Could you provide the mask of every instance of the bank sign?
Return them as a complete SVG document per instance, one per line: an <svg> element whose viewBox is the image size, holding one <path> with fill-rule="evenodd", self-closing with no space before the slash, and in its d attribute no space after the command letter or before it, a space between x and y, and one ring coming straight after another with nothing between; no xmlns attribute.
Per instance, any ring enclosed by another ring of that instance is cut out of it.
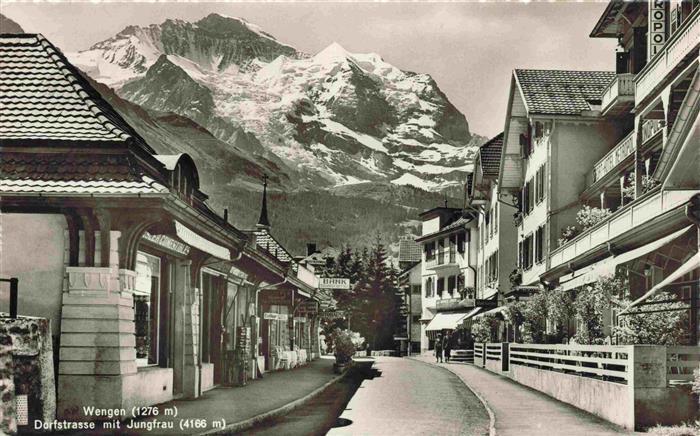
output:
<svg viewBox="0 0 700 436"><path fill-rule="evenodd" d="M350 278L319 278L319 289L329 289L350 290Z"/></svg>
<svg viewBox="0 0 700 436"><path fill-rule="evenodd" d="M649 33L648 56L648 59L652 59L663 47L666 42L667 16L667 8L668 2L663 0L651 0L649 3L649 25L648 29Z"/></svg>

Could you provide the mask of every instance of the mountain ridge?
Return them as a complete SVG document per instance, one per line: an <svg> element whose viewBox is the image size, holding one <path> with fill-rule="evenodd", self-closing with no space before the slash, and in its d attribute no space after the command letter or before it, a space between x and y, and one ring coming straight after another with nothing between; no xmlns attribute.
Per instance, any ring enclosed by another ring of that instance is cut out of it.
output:
<svg viewBox="0 0 700 436"><path fill-rule="evenodd" d="M430 75L403 71L387 63L376 53L363 54L351 53L335 41L312 57L281 42L257 26L241 19L211 14L193 23L180 20L167 20L159 25L129 26L113 37L92 45L90 49L68 57L95 79L114 88L120 96L155 111L176 113L195 120L221 140L237 147L236 136L248 135L249 153L274 161L288 174L296 189L309 185L328 188L340 185L380 181L438 191L454 190L460 186L481 138L471 133L466 118L452 105Z"/></svg>

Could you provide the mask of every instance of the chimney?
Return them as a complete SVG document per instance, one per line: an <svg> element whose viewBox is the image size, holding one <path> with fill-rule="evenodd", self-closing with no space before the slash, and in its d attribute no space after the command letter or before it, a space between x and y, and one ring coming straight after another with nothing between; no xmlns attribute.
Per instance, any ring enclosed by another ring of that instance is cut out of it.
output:
<svg viewBox="0 0 700 436"><path fill-rule="evenodd" d="M317 247L315 243L307 243L307 256L309 256L317 252Z"/></svg>
<svg viewBox="0 0 700 436"><path fill-rule="evenodd" d="M224 210L223 217L224 221L228 223L228 208L224 208Z"/></svg>

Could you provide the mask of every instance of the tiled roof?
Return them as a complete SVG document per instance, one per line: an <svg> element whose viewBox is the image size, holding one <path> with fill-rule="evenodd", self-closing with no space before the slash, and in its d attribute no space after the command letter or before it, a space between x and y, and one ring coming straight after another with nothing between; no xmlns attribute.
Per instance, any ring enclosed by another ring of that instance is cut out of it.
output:
<svg viewBox="0 0 700 436"><path fill-rule="evenodd" d="M499 172L502 148L503 146L503 133L501 133L490 140L480 147L480 160L482 169L484 176L491 177L497 177Z"/></svg>
<svg viewBox="0 0 700 436"><path fill-rule="evenodd" d="M0 140L92 141L126 141L137 135L100 96L65 58L61 52L41 35L0 35L0 116Z"/></svg>
<svg viewBox="0 0 700 436"><path fill-rule="evenodd" d="M579 115L583 112L592 110L589 101L600 101L603 90L615 78L615 73L606 71L576 71L554 70L530 70L516 69L515 74L517 82L523 94L528 110L532 114L573 115Z"/></svg>
<svg viewBox="0 0 700 436"><path fill-rule="evenodd" d="M272 236L267 230L259 230L255 232L256 244L282 262L292 262L292 257L282 245L277 241Z"/></svg>
<svg viewBox="0 0 700 436"><path fill-rule="evenodd" d="M413 262L420 261L422 255L421 246L415 241L415 237L410 236L402 237L399 243L399 262Z"/></svg>
<svg viewBox="0 0 700 436"><path fill-rule="evenodd" d="M0 164L0 192L6 195L28 193L99 194L152 194L169 192L165 186L142 174L131 165L126 155L79 154L17 153L4 152Z"/></svg>

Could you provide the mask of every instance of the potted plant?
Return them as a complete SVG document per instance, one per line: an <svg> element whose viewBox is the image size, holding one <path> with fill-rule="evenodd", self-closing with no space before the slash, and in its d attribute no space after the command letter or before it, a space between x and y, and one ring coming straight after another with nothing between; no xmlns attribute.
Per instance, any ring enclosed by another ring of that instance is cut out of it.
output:
<svg viewBox="0 0 700 436"><path fill-rule="evenodd" d="M352 357L356 351L352 336L348 331L336 329L335 333L334 344L335 347L334 352L335 358L334 371L337 373L342 373L348 365L350 365L352 361Z"/></svg>

